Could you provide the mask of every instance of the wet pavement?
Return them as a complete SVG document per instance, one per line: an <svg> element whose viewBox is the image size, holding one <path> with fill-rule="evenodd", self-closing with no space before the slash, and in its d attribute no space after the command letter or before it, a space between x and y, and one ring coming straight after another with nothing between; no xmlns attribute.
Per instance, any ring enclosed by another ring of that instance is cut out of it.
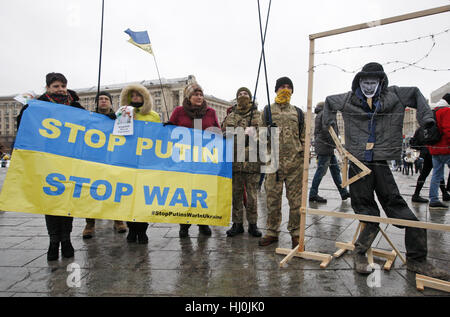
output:
<svg viewBox="0 0 450 317"><path fill-rule="evenodd" d="M18 212L0 212L0 297L79 296L131 296L135 297L164 296L189 297L232 297L365 296L434 296L449 296L449 293L426 288L423 292L415 288L415 275L408 271L398 257L390 271L381 270L377 276L362 276L354 271L351 251L333 260L324 270L319 267L320 262L296 258L291 259L283 269L278 264L285 257L274 252L277 247L291 248L291 239L287 231L288 201L283 197L283 217L279 242L266 247L258 246L258 238L251 237L247 232L232 238L226 237L227 227L212 227L212 237L199 236L197 225L190 228L190 238L179 239L177 224L152 223L148 229L149 245L130 244L126 242L126 234L114 233L112 220L97 220L95 238L83 240L81 234L85 224L85 219L74 219L72 236L75 258L47 262L46 255L49 241L43 216ZM306 250L330 254L336 252L335 241L346 242L351 240L358 224L356 220L319 216L308 216L306 224ZM417 177L394 172L401 193L421 221L450 224L450 211L429 211L427 205L411 203L411 198ZM428 230L428 242L429 256L437 265L447 267L450 260L450 235L446 232ZM314 208L351 213L350 199L342 202L328 171L321 184L319 194L329 200L326 204L310 204ZM395 227L381 225L404 256L404 231ZM266 221L265 195L263 190L259 196L259 215L258 226L264 232ZM379 249L392 250L380 234L373 245ZM421 194L428 197L430 175ZM7 169L0 168L0 184L3 183ZM313 161L309 179L310 185L315 168ZM375 262L383 266L384 260L375 257Z"/></svg>

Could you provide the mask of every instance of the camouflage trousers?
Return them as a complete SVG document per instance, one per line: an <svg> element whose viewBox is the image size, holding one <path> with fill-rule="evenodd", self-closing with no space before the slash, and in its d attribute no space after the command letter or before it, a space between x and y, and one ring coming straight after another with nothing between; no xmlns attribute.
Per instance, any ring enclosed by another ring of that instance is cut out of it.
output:
<svg viewBox="0 0 450 317"><path fill-rule="evenodd" d="M289 216L287 228L291 235L292 236L299 236L300 230L300 213L302 194L302 179L303 163L292 173L287 173L283 175L279 172L278 181L276 173L266 174L265 183L265 189L267 197L267 207L268 211L267 224L267 235L271 236L278 237L280 231L280 227L282 219L282 203L283 183L286 188L286 195L289 205Z"/></svg>
<svg viewBox="0 0 450 317"><path fill-rule="evenodd" d="M244 185L247 197L246 216L247 220L249 224L257 224L257 201L258 185L260 177L260 173L233 173L232 182L232 223L243 223L244 195Z"/></svg>

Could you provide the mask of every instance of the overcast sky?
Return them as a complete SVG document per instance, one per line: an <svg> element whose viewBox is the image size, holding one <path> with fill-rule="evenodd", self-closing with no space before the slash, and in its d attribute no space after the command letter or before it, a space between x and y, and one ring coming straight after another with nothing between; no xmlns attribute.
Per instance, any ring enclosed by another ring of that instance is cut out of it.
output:
<svg viewBox="0 0 450 317"><path fill-rule="evenodd" d="M205 93L226 100L234 99L237 88L245 86L254 91L261 47L256 0L126 0L105 0L105 13L101 85L153 79L158 79L152 56L127 42L129 37L123 31L129 28L134 31L148 30L162 78L176 78L194 74ZM0 97L32 90L39 94L44 90L46 73L54 71L66 74L71 89L91 87L97 85L101 13L101 0L0 0L0 36L2 48L0 52ZM266 61L268 74L270 102L275 98L274 87L277 77L288 76L294 81L294 93L291 103L306 109L308 66L309 34L450 4L449 0L411 0L345 1L323 0L309 1L287 0L273 0L271 10L266 41ZM420 36L438 33L450 28L450 12L317 40L316 50L321 51L353 46L414 39ZM316 65L328 62L349 70L360 69L366 62L377 61L386 65L385 70L389 72L403 64L385 64L391 61L415 62L425 56L433 44L430 38L409 43L343 51L338 53L316 55ZM419 87L428 99L431 92L450 81L450 71L436 72L410 68L387 75L391 85ZM349 91L354 74L348 74L334 67L318 66L315 72L313 105L322 100L328 95ZM420 62L419 66L437 69L449 69L450 32L435 37L436 44L427 58ZM257 95L260 107L267 103L264 73L262 71ZM264 24L269 0L260 0Z"/></svg>

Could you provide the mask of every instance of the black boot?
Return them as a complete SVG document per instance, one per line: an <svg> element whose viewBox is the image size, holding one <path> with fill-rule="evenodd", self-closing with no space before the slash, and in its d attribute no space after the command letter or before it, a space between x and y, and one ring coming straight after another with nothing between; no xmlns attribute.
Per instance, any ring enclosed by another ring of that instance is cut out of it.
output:
<svg viewBox="0 0 450 317"><path fill-rule="evenodd" d="M127 225L129 229L128 233L127 238L126 237L128 243L133 243L137 242L137 236L136 223L132 222L127 222Z"/></svg>
<svg viewBox="0 0 450 317"><path fill-rule="evenodd" d="M207 236L211 236L212 233L211 230L208 225L199 225L199 232L204 235Z"/></svg>
<svg viewBox="0 0 450 317"><path fill-rule="evenodd" d="M428 203L428 199L422 198L422 197L418 195L414 195L412 196L412 200L413 202L422 203Z"/></svg>
<svg viewBox="0 0 450 317"><path fill-rule="evenodd" d="M262 233L258 230L257 225L258 224L249 224L248 228L248 232L254 237L261 237L262 235Z"/></svg>
<svg viewBox="0 0 450 317"><path fill-rule="evenodd" d="M180 224L179 237L181 238L185 238L189 236L189 232L190 224Z"/></svg>
<svg viewBox="0 0 450 317"><path fill-rule="evenodd" d="M66 233L61 236L61 252L63 257L66 258L70 258L74 256L74 249L71 243L70 237L70 233Z"/></svg>
<svg viewBox="0 0 450 317"><path fill-rule="evenodd" d="M140 224L136 224L138 228L137 234L137 238L138 244L148 244L148 236L146 235L146 231L148 227L148 224L146 223L138 223Z"/></svg>
<svg viewBox="0 0 450 317"><path fill-rule="evenodd" d="M60 239L59 235L55 235L54 234L50 235L50 243L49 248L47 254L47 260L50 261L54 261L58 259L59 255L59 251Z"/></svg>
<svg viewBox="0 0 450 317"><path fill-rule="evenodd" d="M227 231L226 232L227 236L229 237L233 237L244 232L243 224L241 223L233 223L232 227Z"/></svg>
<svg viewBox="0 0 450 317"><path fill-rule="evenodd" d="M141 231L137 233L137 238L138 244L148 244L148 236L146 235L146 231Z"/></svg>

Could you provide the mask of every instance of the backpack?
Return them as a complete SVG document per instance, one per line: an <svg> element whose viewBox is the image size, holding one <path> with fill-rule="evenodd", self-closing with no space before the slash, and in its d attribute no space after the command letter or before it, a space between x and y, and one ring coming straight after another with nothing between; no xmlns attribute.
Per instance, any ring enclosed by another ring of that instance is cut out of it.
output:
<svg viewBox="0 0 450 317"><path fill-rule="evenodd" d="M414 135L412 139L410 141L411 148L418 150L422 147L426 145L433 145L439 142L441 138L441 134L437 125L436 114L436 110L433 110L433 116L436 123L432 126L430 128L426 129L424 127L420 127L416 130Z"/></svg>
<svg viewBox="0 0 450 317"><path fill-rule="evenodd" d="M299 108L295 106L294 107L297 112L298 118L299 132L299 136L301 136L301 132L303 128L304 122L304 115L303 111ZM268 127L270 126L269 117L269 109L267 105L264 109L264 117L266 122L266 126Z"/></svg>

